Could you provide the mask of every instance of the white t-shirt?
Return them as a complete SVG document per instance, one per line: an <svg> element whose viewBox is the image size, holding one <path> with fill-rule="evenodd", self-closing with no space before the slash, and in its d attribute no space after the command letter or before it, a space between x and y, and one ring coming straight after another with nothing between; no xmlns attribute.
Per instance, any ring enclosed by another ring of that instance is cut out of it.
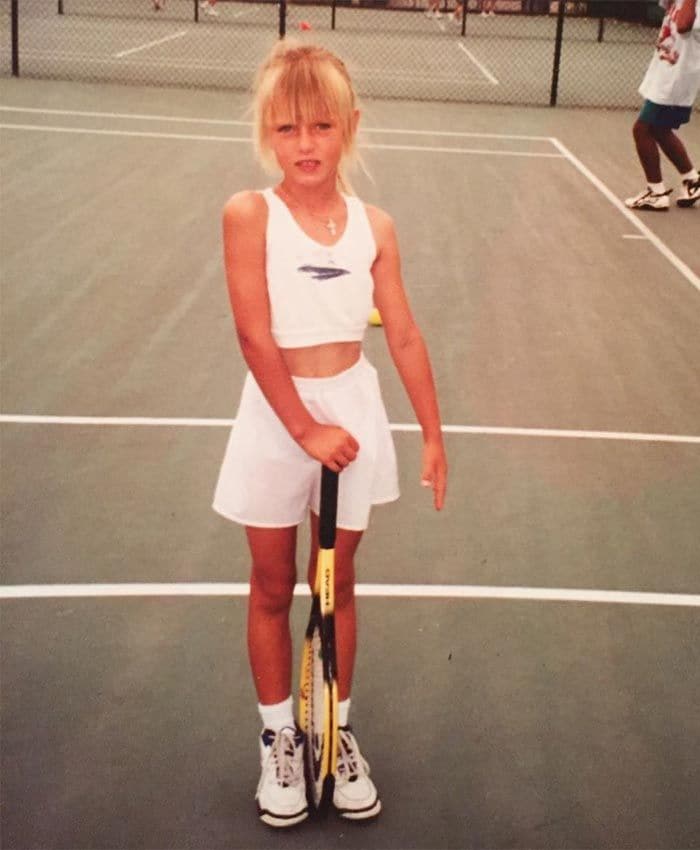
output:
<svg viewBox="0 0 700 850"><path fill-rule="evenodd" d="M692 30L686 33L678 33L676 21L681 3L675 2L669 4L658 38L655 51L639 90L640 94L646 99L658 104L676 106L692 106L700 88L700 0L696 0L696 14Z"/></svg>

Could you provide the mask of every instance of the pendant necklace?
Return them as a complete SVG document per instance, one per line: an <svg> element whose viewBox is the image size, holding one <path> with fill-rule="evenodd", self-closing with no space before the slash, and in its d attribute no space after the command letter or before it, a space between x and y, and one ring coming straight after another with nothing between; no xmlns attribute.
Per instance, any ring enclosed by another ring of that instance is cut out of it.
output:
<svg viewBox="0 0 700 850"><path fill-rule="evenodd" d="M333 217L326 215L319 215L308 210L300 203L285 189L280 189L296 207L301 209L310 216L320 221L332 237L335 237L337 233L337 224Z"/></svg>

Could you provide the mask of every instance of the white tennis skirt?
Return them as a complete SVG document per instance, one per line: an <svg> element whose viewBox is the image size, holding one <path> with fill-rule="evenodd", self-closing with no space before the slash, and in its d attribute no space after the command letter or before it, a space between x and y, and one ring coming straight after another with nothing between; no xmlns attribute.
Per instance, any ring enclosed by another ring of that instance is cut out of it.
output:
<svg viewBox="0 0 700 850"><path fill-rule="evenodd" d="M235 423L232 429L217 483L213 505L215 511L229 519L244 525L259 527L287 527L301 524L310 509L319 514L321 464L311 457L295 442L268 403L253 376L247 373ZM372 505L390 502L400 497L395 450L387 416L381 395L377 372L362 354L360 359L349 369L328 378L292 378L304 404L317 422L341 426L354 436L360 446L357 458L340 474L337 527L351 530L363 530L367 528Z"/></svg>

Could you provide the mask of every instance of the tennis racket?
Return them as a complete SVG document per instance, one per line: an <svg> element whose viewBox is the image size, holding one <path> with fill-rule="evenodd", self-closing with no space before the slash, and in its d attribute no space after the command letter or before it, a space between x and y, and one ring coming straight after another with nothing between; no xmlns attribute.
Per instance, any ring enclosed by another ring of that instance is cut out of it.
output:
<svg viewBox="0 0 700 850"><path fill-rule="evenodd" d="M308 800L319 814L324 814L332 801L337 763L338 731L338 697L334 616L336 515L337 511L338 474L323 466L322 470L319 531L319 548L310 616L305 636L301 670L299 722L306 736L305 760Z"/></svg>

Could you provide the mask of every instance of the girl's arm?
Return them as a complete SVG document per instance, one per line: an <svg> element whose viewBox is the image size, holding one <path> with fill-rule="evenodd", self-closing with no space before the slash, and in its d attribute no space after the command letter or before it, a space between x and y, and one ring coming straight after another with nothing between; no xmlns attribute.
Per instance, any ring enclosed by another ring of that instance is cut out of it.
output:
<svg viewBox="0 0 700 850"><path fill-rule="evenodd" d="M378 250L372 269L374 284L374 301L381 315L390 352L422 430L424 443L421 479L424 485L433 487L435 508L439 510L443 507L446 489L447 468L436 392L427 350L421 333L412 316L402 282L399 251L393 222L387 213L368 205L367 210Z"/></svg>
<svg viewBox="0 0 700 850"><path fill-rule="evenodd" d="M244 192L234 195L226 204L223 214L224 257L228 289L236 329L243 356L267 400L291 436L307 453L335 471L339 471L355 459L359 446L352 436L342 428L319 424L310 414L302 402L271 332L271 317L266 276L266 251L265 238L267 218L267 206L263 198L256 192Z"/></svg>

